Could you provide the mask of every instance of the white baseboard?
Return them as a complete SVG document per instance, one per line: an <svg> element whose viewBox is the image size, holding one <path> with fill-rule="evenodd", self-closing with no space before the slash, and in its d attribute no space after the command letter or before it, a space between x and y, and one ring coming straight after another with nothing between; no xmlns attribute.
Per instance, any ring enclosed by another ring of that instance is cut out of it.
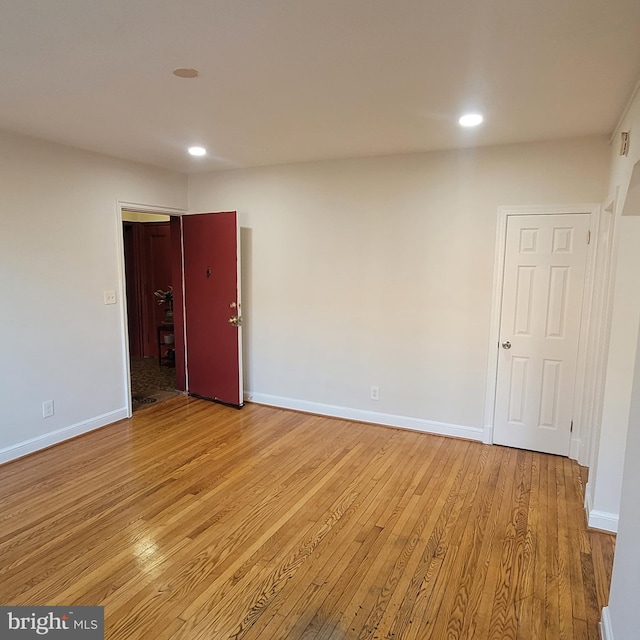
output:
<svg viewBox="0 0 640 640"><path fill-rule="evenodd" d="M493 444L493 438L494 424L485 424L483 432L482 442L485 444Z"/></svg>
<svg viewBox="0 0 640 640"><path fill-rule="evenodd" d="M618 514L596 510L591 510L588 514L588 526L597 529L613 533L617 533L618 527Z"/></svg>
<svg viewBox="0 0 640 640"><path fill-rule="evenodd" d="M614 637L611 624L611 620L608 607L604 607L602 610L602 616L600 624L600 631L602 640L614 640Z"/></svg>
<svg viewBox="0 0 640 640"><path fill-rule="evenodd" d="M584 507L586 512L587 522L588 526L597 529L614 533L617 533L618 527L618 514L597 510L593 508L593 502L592 485L588 481L585 490L585 494Z"/></svg>
<svg viewBox="0 0 640 640"><path fill-rule="evenodd" d="M404 428L434 434L483 441L484 429L477 427L470 427L437 422L422 419L338 406L252 392L245 392L244 397L245 401L304 412L368 423Z"/></svg>
<svg viewBox="0 0 640 640"><path fill-rule="evenodd" d="M10 446L0 449L0 464L13 460L46 448L82 434L99 428L128 417L126 408L122 408L117 410L97 416L89 420L74 424Z"/></svg>

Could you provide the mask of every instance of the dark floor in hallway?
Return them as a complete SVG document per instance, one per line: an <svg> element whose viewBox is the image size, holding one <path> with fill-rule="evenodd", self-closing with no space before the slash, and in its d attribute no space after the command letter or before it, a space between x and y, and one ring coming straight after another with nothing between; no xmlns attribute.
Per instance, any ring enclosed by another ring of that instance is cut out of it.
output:
<svg viewBox="0 0 640 640"><path fill-rule="evenodd" d="M163 401L180 393L176 389L176 378L175 367L167 366L160 366L156 358L132 357L130 361L131 365L131 377L132 407L135 411L150 404Z"/></svg>

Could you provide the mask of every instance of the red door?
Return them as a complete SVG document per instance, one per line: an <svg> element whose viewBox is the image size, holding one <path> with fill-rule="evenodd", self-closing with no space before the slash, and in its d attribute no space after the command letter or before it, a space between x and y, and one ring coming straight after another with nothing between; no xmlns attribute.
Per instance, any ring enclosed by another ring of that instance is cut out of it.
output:
<svg viewBox="0 0 640 640"><path fill-rule="evenodd" d="M184 319L186 346L187 389L189 394L236 406L243 406L243 390L242 386L238 232L236 212L187 215L181 217L184 267Z"/></svg>

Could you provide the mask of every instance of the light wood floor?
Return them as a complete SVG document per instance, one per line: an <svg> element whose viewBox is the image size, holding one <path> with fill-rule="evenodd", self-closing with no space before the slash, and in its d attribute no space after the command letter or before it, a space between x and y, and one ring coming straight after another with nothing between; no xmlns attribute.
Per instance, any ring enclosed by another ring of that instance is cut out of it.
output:
<svg viewBox="0 0 640 640"><path fill-rule="evenodd" d="M612 535L586 531L582 506L584 470L564 458L249 405L240 411L180 396L140 411L132 418L0 468L0 604L104 605L108 639L196 640L347 639L597 639L600 610L607 599L614 543Z"/></svg>

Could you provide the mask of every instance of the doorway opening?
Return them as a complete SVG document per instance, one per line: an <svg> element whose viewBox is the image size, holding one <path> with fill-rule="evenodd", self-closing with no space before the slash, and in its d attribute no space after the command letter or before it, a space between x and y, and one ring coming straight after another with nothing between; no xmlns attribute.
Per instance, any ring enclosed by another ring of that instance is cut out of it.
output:
<svg viewBox="0 0 640 640"><path fill-rule="evenodd" d="M121 247L120 297L127 302L121 309L124 376L128 417L134 409L182 393L240 408L244 403L242 357L242 325L240 287L240 232L236 211L183 215L184 211L118 202L117 218ZM136 378L142 378L153 387L138 388Z"/></svg>
<svg viewBox="0 0 640 640"><path fill-rule="evenodd" d="M172 397L179 394L176 376L175 326L173 319L173 280L171 252L171 227L169 214L143 213L122 208L122 225L126 298L126 312L128 332L128 355L131 408L132 412Z"/></svg>

